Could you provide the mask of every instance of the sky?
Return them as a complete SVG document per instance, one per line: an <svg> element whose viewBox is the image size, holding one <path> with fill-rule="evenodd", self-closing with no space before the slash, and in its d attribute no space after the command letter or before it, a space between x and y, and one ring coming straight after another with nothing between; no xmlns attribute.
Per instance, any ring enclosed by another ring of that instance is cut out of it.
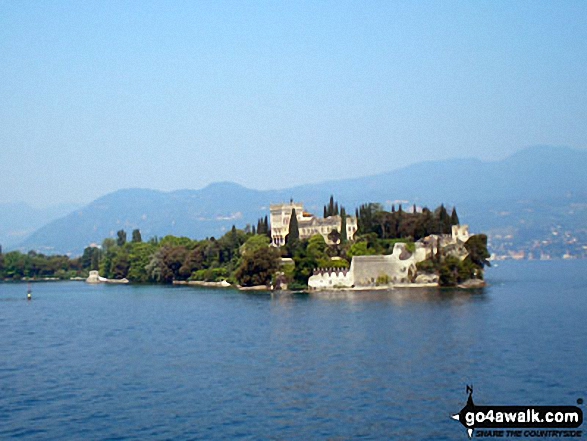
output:
<svg viewBox="0 0 587 441"><path fill-rule="evenodd" d="M496 161L530 145L559 145L587 149L587 1L522 1L242 1L0 1L0 202L24 201L39 208L62 203L84 203L121 188L139 187L163 190L196 189L217 181L232 181L255 189L270 189L385 172L421 161L467 157Z"/></svg>

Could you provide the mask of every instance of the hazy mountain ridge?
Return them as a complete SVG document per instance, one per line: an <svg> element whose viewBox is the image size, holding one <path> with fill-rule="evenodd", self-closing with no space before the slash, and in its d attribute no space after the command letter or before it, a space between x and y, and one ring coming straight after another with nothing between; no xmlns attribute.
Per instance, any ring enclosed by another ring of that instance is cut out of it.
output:
<svg viewBox="0 0 587 441"><path fill-rule="evenodd" d="M462 221L471 224L474 231L509 231L527 242L536 234L547 234L554 227L580 229L587 217L587 210L575 209L573 215L568 214L572 205L587 202L587 152L559 147L533 147L521 151L501 161L486 162L475 159L459 159L419 163L390 172L362 178L344 179L280 190L263 191L250 189L228 182L215 183L199 190L179 190L167 193L149 189L126 189L109 194L39 229L20 245L20 249L38 249L47 251L80 253L89 243L100 243L106 237L114 236L117 230L139 228L144 238L169 234L201 238L221 235L234 224L238 227L256 223L256 219L269 214L269 204L285 202L291 198L304 202L306 209L321 216L323 206L331 194L352 213L355 207L364 202L373 201L387 204L400 200L436 208L440 203L456 205Z"/></svg>
<svg viewBox="0 0 587 441"><path fill-rule="evenodd" d="M587 152L567 148L545 147L534 147L525 149L501 161L486 162L476 159L460 159L423 162L383 174L343 181L306 186L325 190L335 187L340 198L357 199L363 200L367 190L374 200L386 200L405 199L427 203L442 201L449 203L472 200L535 199L561 196L569 192L587 194L587 179L584 172L587 168Z"/></svg>
<svg viewBox="0 0 587 441"><path fill-rule="evenodd" d="M50 222L66 215L80 206L77 204L64 204L43 208L36 208L21 202L15 203L0 203L0 243L6 250L21 242L35 231Z"/></svg>

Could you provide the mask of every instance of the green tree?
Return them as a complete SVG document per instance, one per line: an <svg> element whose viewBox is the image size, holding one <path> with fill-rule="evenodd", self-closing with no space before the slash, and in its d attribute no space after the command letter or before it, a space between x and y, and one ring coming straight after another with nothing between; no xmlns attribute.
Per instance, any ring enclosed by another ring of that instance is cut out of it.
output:
<svg viewBox="0 0 587 441"><path fill-rule="evenodd" d="M319 259L326 254L322 251L326 248L326 243L321 235L316 235L307 240L301 241L300 245L294 250L294 254L292 256L295 263L294 271L293 272L294 286L301 287L307 286L308 278L311 276L314 269L319 266ZM311 246L307 245L311 242Z"/></svg>
<svg viewBox="0 0 587 441"><path fill-rule="evenodd" d="M133 282L144 283L150 281L150 277L147 268L151 260L151 258L156 248L152 243L133 242L132 244L128 258L129 264L129 268L127 278Z"/></svg>
<svg viewBox="0 0 587 441"><path fill-rule="evenodd" d="M208 267L206 261L204 249L205 249L205 244L202 243L197 246L187 254L187 255L182 266L180 267L179 272L182 278L193 278L193 274L198 271L203 270ZM198 278L193 280L199 280Z"/></svg>
<svg viewBox="0 0 587 441"><path fill-rule="evenodd" d="M127 239L127 235L125 231L123 230L119 230L117 233L117 237L116 242L119 247L121 247L125 244Z"/></svg>
<svg viewBox="0 0 587 441"><path fill-rule="evenodd" d="M299 241L299 230L297 216L295 209L293 207L289 223L289 232L286 238L286 244L293 248L296 246Z"/></svg>
<svg viewBox="0 0 587 441"><path fill-rule="evenodd" d="M438 233L443 234L451 234L451 219L446 209L442 203L438 210Z"/></svg>
<svg viewBox="0 0 587 441"><path fill-rule="evenodd" d="M114 247L107 250L100 261L99 268L99 272L101 276L108 278L112 278L113 276L112 274L113 262L116 252L117 246L115 249Z"/></svg>
<svg viewBox="0 0 587 441"><path fill-rule="evenodd" d="M376 223L376 217L377 213L384 211L382 205L377 203L367 203L369 204L364 204L359 207L357 219L358 221L358 227L361 234L365 234L370 233L375 231Z"/></svg>
<svg viewBox="0 0 587 441"><path fill-rule="evenodd" d="M239 284L243 286L269 285L276 271L279 269L280 259L279 251L272 247L265 247L257 249L250 253L243 255L241 262L235 273L235 277Z"/></svg>
<svg viewBox="0 0 587 441"><path fill-rule="evenodd" d="M116 246L116 240L115 240L112 238L107 238L103 240L102 245L102 252L106 254L112 248Z"/></svg>
<svg viewBox="0 0 587 441"><path fill-rule="evenodd" d="M127 250L123 248L119 248L117 253L113 256L111 266L109 277L116 279L122 279L127 277L129 270L130 266L129 257Z"/></svg>
<svg viewBox="0 0 587 441"><path fill-rule="evenodd" d="M334 198L331 194L328 206L327 215L327 217L334 215L335 207L334 202Z"/></svg>
<svg viewBox="0 0 587 441"><path fill-rule="evenodd" d="M132 243L141 243L142 241L142 239L141 234L139 229L134 229L132 233Z"/></svg>
<svg viewBox="0 0 587 441"><path fill-rule="evenodd" d="M91 256L91 260L89 270L95 271L99 270L100 260L102 255L102 251L98 248L94 248L94 251Z"/></svg>
<svg viewBox="0 0 587 441"><path fill-rule="evenodd" d="M256 235L257 236L252 236L248 238L244 244L240 248L240 252L242 256L249 254L251 254L260 249L263 249L269 247L271 241L266 236L262 236Z"/></svg>
<svg viewBox="0 0 587 441"><path fill-rule="evenodd" d="M179 273L188 255L188 250L183 246L176 246L174 247L166 247L162 248L163 265L161 268L161 280L167 283L170 283L174 280L186 280L185 274Z"/></svg>
<svg viewBox="0 0 587 441"><path fill-rule="evenodd" d="M348 252L347 253L347 257L351 258L354 256L372 255L376 254L376 250L368 247L368 243L364 241L359 241L361 242L356 242L352 244Z"/></svg>
<svg viewBox="0 0 587 441"><path fill-rule="evenodd" d="M321 234L315 234L307 240L307 244L306 251L307 249L307 254L314 258L316 261L325 258L329 258L327 252L328 246L325 241Z"/></svg>
<svg viewBox="0 0 587 441"><path fill-rule="evenodd" d="M341 236L341 235L337 229L332 229L328 235L328 239L334 244L338 244L340 242Z"/></svg>
<svg viewBox="0 0 587 441"><path fill-rule="evenodd" d="M487 260L490 256L490 255L487 249L487 236L484 234L470 236L464 246L469 254L468 257L478 268L482 269L486 266L490 266L490 262Z"/></svg>
<svg viewBox="0 0 587 441"><path fill-rule="evenodd" d="M102 252L99 248L94 246L95 247L86 247L80 260L81 266L83 269L90 270L98 270L99 268L100 257Z"/></svg>
<svg viewBox="0 0 587 441"><path fill-rule="evenodd" d="M344 207L341 207L341 213L340 211L341 221L341 230L340 243L343 245L348 241L347 232L346 211Z"/></svg>
<svg viewBox="0 0 587 441"><path fill-rule="evenodd" d="M159 241L159 247L183 247L188 249L192 249L197 243L191 239L187 237L179 237L168 235L164 237ZM215 240L213 237L209 240Z"/></svg>
<svg viewBox="0 0 587 441"><path fill-rule="evenodd" d="M4 254L4 271L5 277L10 279L19 280L23 277L28 277L27 267L30 265L27 265L27 256L17 251L12 251Z"/></svg>
<svg viewBox="0 0 587 441"><path fill-rule="evenodd" d="M256 230L256 234L269 236L271 234L270 233L267 216L258 219L257 224Z"/></svg>
<svg viewBox="0 0 587 441"><path fill-rule="evenodd" d="M451 256L447 256L441 263L439 269L439 285L445 287L456 286L459 281L459 268L460 262L458 258Z"/></svg>
<svg viewBox="0 0 587 441"><path fill-rule="evenodd" d="M264 219L264 223L266 232L266 234L270 239L271 235L271 229L267 215L266 215Z"/></svg>
<svg viewBox="0 0 587 441"><path fill-rule="evenodd" d="M163 259L163 249L159 248L151 256L148 264L145 269L147 273L149 281L159 282L164 282L163 275L164 262Z"/></svg>
<svg viewBox="0 0 587 441"><path fill-rule="evenodd" d="M83 252L82 257L81 259L83 268L90 268L91 264L91 261L94 247L86 247Z"/></svg>
<svg viewBox="0 0 587 441"><path fill-rule="evenodd" d="M451 215L451 225L459 225L459 218L457 214L456 207L453 207Z"/></svg>

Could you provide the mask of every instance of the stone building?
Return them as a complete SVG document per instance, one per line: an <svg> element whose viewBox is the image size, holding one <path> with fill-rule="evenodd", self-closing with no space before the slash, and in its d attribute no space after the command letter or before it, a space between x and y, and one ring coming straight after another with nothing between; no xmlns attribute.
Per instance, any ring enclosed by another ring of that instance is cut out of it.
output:
<svg viewBox="0 0 587 441"><path fill-rule="evenodd" d="M353 256L349 269L323 268L316 269L308 281L309 288L314 290L340 288L353 288L362 289L380 286L387 286L413 284L437 284L438 276L418 275L416 264L425 260L440 249L462 260L468 255L464 245L469 237L469 230L467 225L454 225L452 229L452 235L432 235L415 242L413 253L409 251L405 243L396 243L391 255L379 255Z"/></svg>
<svg viewBox="0 0 587 441"><path fill-rule="evenodd" d="M328 244L334 244L328 236L334 230L341 232L342 217L338 215L320 218L308 213L303 210L303 204L290 202L289 204L272 204L270 207L270 220L272 244L279 247L285 245L285 241L286 237L289 233L289 225L292 212L295 207L300 239L307 239L316 234L321 234ZM357 230L357 218L346 215L346 221L347 239L352 240Z"/></svg>

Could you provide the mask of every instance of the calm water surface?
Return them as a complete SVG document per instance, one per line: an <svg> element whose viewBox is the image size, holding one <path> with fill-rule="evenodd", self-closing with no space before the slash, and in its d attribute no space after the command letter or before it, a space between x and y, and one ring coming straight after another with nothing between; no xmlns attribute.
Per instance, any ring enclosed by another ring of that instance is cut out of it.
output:
<svg viewBox="0 0 587 441"><path fill-rule="evenodd" d="M306 295L243 294L238 292L181 287L137 286L91 286L78 282L33 284L34 301L26 302L26 284L0 284L0 439L91 439L95 440L192 439L466 439L464 428L448 417L466 404L465 384L474 384L476 404L575 405L577 398L587 399L587 261L506 262L488 271L489 288L474 292L406 290L367 293Z"/></svg>

